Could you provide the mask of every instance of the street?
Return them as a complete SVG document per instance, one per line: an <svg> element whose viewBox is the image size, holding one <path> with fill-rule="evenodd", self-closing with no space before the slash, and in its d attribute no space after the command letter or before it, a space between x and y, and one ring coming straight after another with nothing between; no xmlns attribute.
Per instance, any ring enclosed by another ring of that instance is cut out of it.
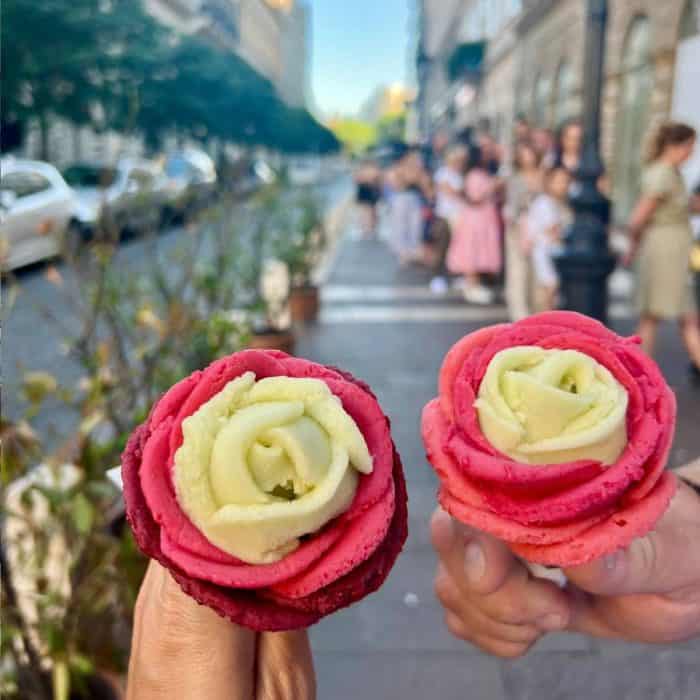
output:
<svg viewBox="0 0 700 700"><path fill-rule="evenodd" d="M319 323L299 329L297 353L314 361L341 366L369 382L392 421L394 437L402 457L409 486L409 541L384 588L355 606L325 619L311 630L321 699L342 700L354 698L450 699L519 700L548 698L586 700L590 698L691 700L700 686L700 641L660 649L619 642L596 642L574 634L550 634L524 659L507 662L488 657L450 636L443 622L443 612L431 589L436 560L429 541L428 522L435 505L436 478L426 462L419 432L419 415L424 404L435 395L437 374L443 355L459 337L483 325L507 320L504 306L470 307L458 295L433 296L428 289L429 274L416 268L400 268L382 242L358 240L349 216L322 292L322 311ZM79 369L62 353L61 332L46 317L46 310L68 325L65 302L41 266L19 274L19 295L6 325L6 412L11 416L18 413L17 368L50 370L64 385L79 380ZM665 328L659 350L660 365L679 398L679 422L670 466L680 465L700 453L700 437L694 424L700 394L687 382L687 366L674 327ZM119 262L125 274L134 274L144 262L150 242L133 239L119 250ZM52 414L48 424L40 426L42 437L50 440L52 431L64 435L75 418L64 411ZM619 303L613 326L618 332L631 333L634 323L627 306ZM328 208L347 200L348 183L343 179L326 190ZM155 243L162 251L175 246L184 229L173 229L160 236Z"/></svg>
<svg viewBox="0 0 700 700"><path fill-rule="evenodd" d="M51 264L38 264L16 272L16 299L9 309L6 296L4 318L6 339L3 346L4 382L4 416L15 420L21 415L23 408L19 395L22 373L28 371L48 371L55 376L61 386L72 387L81 377L80 367L67 355L66 336L76 332L74 275L69 266L58 260ZM178 251L178 247L188 234L186 228L178 226L167 229L154 236L135 238L122 242L116 255L115 265L124 279L133 278L146 269L155 255L165 257ZM43 441L51 446L54 436L65 436L77 418L65 410L65 404L49 397L45 408L34 422ZM347 193L349 185L345 178L337 178L318 187L318 195L325 208L331 207ZM54 269L59 272L60 282L48 272ZM52 407L60 407L62 411L51 411Z"/></svg>
<svg viewBox="0 0 700 700"><path fill-rule="evenodd" d="M427 291L428 275L416 269L399 268L382 243L356 240L346 236L323 294L324 303L320 323L302 334L297 353L316 361L339 365L369 382L392 421L393 435L401 454L409 487L409 541L383 589L354 607L325 619L311 630L322 699L342 700L360 697L414 700L436 696L444 700L520 700L552 698L559 700L588 700L592 698L623 700L692 700L700 686L700 640L663 649L619 642L598 642L571 634L554 634L544 639L526 658L499 662L450 637L443 622L443 612L431 591L436 561L429 541L428 522L435 505L436 479L426 461L419 433L419 415L424 404L435 395L437 374L443 355L457 338L485 324L507 320L504 307L472 308L455 298L437 299ZM695 424L700 393L688 385L686 360L674 327L666 328L659 349L660 364L678 397L679 419L671 466L679 465L700 454L700 438ZM617 319L613 325L616 332L631 333L634 323L632 318Z"/></svg>

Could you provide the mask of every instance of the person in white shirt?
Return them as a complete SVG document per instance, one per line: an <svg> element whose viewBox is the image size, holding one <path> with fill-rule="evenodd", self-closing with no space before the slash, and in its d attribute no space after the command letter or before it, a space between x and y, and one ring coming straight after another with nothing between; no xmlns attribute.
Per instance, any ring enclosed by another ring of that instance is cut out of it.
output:
<svg viewBox="0 0 700 700"><path fill-rule="evenodd" d="M571 219L571 213L567 204L567 197L572 178L564 167L559 166L549 170L545 176L544 192L535 198L528 213L527 226L536 288L535 292L537 311L554 310L559 284L553 257L560 246L561 235Z"/></svg>
<svg viewBox="0 0 700 700"><path fill-rule="evenodd" d="M451 224L459 214L464 204L463 190L464 186L464 171L466 166L467 154L466 148L461 145L454 145L447 151L444 163L436 172L434 178L436 193L436 214Z"/></svg>

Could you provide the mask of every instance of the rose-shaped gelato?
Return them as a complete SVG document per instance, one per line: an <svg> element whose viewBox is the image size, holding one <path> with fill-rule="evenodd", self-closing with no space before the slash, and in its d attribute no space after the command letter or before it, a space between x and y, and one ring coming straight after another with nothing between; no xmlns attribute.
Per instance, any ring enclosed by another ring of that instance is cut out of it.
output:
<svg viewBox="0 0 700 700"><path fill-rule="evenodd" d="M430 462L440 477L439 503L458 520L505 540L514 552L531 562L559 566L573 566L614 551L649 531L664 512L676 488L675 478L664 469L673 436L675 421L675 398L654 362L640 350L638 338L622 338L590 318L571 312L548 312L515 323L484 328L460 340L445 357L439 380L439 397L424 407L422 433Z"/></svg>
<svg viewBox="0 0 700 700"><path fill-rule="evenodd" d="M249 350L224 358L173 386L154 406L147 421L133 433L123 456L122 467L127 514L140 549L167 567L186 593L234 621L258 631L302 628L372 592L384 581L407 536L406 492L400 461L392 442L387 421L368 386L343 372L273 351Z"/></svg>

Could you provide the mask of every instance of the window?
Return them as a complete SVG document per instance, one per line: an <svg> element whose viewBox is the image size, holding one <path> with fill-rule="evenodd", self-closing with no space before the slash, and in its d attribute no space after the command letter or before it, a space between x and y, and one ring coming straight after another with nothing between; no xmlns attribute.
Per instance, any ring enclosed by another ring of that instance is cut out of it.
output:
<svg viewBox="0 0 700 700"><path fill-rule="evenodd" d="M560 66L557 72L555 87L553 94L554 98L553 113L553 119L555 127L558 127L565 122L568 118L572 116L572 106L571 104L573 91L574 74L569 61L563 61Z"/></svg>
<svg viewBox="0 0 700 700"><path fill-rule="evenodd" d="M68 167L64 172L63 175L67 183L73 187L84 188L106 188L112 185L115 181L116 173L114 169L88 165L79 164Z"/></svg>
<svg viewBox="0 0 700 700"><path fill-rule="evenodd" d="M648 127L649 113L649 101L653 80L653 73L650 55L650 23L646 16L637 16L630 25L623 52L620 97L617 119L614 189L614 196L617 220L626 221L633 208L639 192L642 163L642 148Z"/></svg>
<svg viewBox="0 0 700 700"><path fill-rule="evenodd" d="M700 3L696 0L687 0L681 20L680 35L681 40L690 38L700 34Z"/></svg>
<svg viewBox="0 0 700 700"><path fill-rule="evenodd" d="M49 180L39 173L31 171L16 171L4 175L0 184L0 190L14 193L17 198L21 198L42 192L51 188L51 184Z"/></svg>
<svg viewBox="0 0 700 700"><path fill-rule="evenodd" d="M541 73L536 80L534 86L532 116L533 124L538 127L550 127L551 110L549 108L551 87L549 78L545 77Z"/></svg>

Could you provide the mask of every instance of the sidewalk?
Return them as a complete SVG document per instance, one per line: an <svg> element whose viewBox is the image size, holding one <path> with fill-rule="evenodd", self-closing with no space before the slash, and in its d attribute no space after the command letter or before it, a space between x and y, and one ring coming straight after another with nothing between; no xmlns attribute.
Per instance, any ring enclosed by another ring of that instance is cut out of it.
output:
<svg viewBox="0 0 700 700"><path fill-rule="evenodd" d="M338 254L323 291L323 309L319 323L301 334L297 351L310 359L343 367L369 382L392 421L394 438L401 453L409 486L410 532L406 547L384 588L362 602L323 621L311 630L319 679L319 700L420 700L431 698L442 700L642 700L692 700L700 687L700 641L663 649L632 644L602 643L571 634L549 635L524 659L508 662L493 659L450 637L442 621L442 611L431 590L436 561L429 542L428 521L435 504L436 479L426 462L419 432L419 415L424 404L435 395L437 375L443 355L457 339L483 325L507 320L504 307L469 308L458 296L435 297L426 289L430 274L414 269L399 269L382 243L346 239L339 244ZM685 363L673 328L660 339L661 366L678 392L681 419L673 455L674 465L700 453L700 436L692 421L697 421L700 390L688 388ZM631 332L633 320L616 320L616 331Z"/></svg>

